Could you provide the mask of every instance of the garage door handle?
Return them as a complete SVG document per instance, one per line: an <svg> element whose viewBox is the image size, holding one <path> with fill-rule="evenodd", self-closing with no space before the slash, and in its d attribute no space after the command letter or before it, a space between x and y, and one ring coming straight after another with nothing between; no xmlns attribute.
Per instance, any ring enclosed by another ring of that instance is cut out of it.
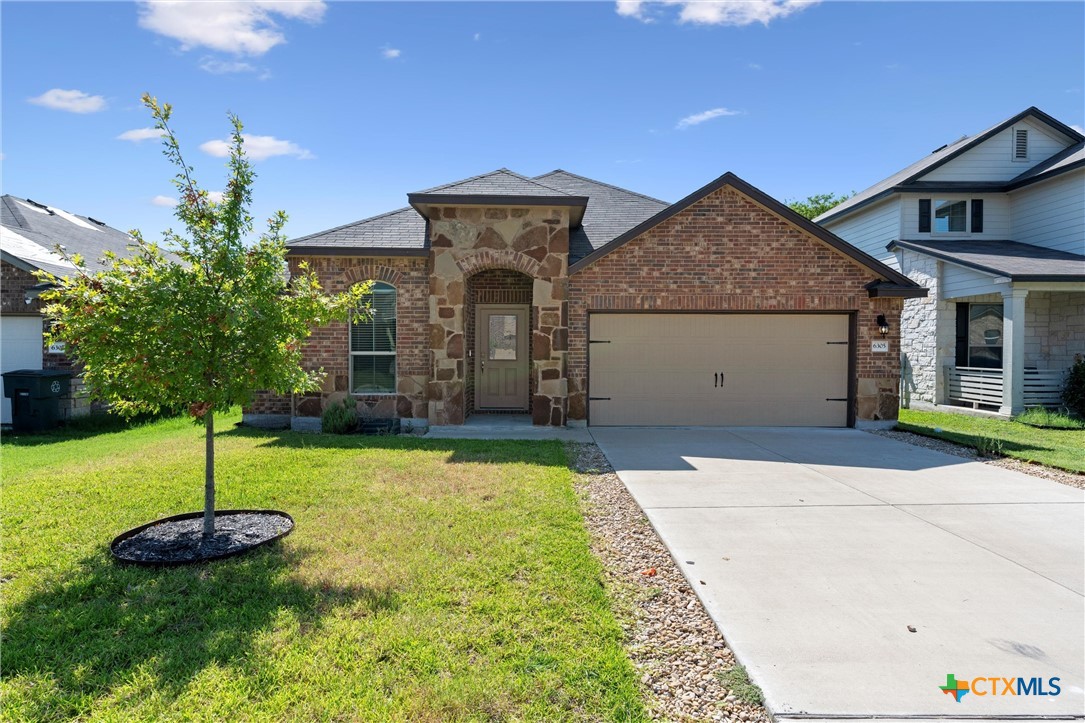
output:
<svg viewBox="0 0 1085 723"><path fill-rule="evenodd" d="M714 374L714 387L718 387L719 381L718 377L719 377L718 373Z"/></svg>
<svg viewBox="0 0 1085 723"><path fill-rule="evenodd" d="M825 401L834 401L845 402L849 401L848 398L826 398Z"/></svg>

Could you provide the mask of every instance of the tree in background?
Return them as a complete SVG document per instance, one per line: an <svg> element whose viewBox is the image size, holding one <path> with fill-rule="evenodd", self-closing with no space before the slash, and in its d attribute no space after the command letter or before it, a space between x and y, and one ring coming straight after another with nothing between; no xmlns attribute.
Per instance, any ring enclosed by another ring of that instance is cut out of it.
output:
<svg viewBox="0 0 1085 723"><path fill-rule="evenodd" d="M802 201L798 200L787 201L787 204L790 208L806 218L811 220L824 213L846 200L853 194L843 194L838 196L833 193L815 194Z"/></svg>
<svg viewBox="0 0 1085 723"><path fill-rule="evenodd" d="M134 230L134 253L123 259L108 253L108 269L92 274L78 255L71 258L77 270L67 278L42 276L55 286L44 294L47 315L55 320L49 338L65 342L70 353L83 365L84 380L93 393L124 415L181 407L204 426L206 450L203 539L212 538L215 527L214 412L251 402L255 389L294 394L318 389L324 373L303 371L300 351L313 326L326 324L366 305L360 303L370 284L359 284L336 297L323 294L316 275L303 264L293 277L287 277L283 228L287 216L280 211L267 221L267 228L251 246L245 242L254 225L249 209L255 175L243 149L242 124L236 116L229 116L232 127L228 182L221 201L215 201L196 182L169 124L173 108L146 93L142 99L163 134L164 154L178 170L174 183L180 195L175 214L188 234L163 233L169 254Z"/></svg>

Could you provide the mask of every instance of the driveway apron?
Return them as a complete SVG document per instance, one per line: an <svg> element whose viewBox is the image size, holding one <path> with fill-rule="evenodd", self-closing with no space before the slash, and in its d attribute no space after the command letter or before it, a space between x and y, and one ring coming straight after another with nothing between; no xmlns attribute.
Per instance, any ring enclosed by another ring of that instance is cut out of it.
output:
<svg viewBox="0 0 1085 723"><path fill-rule="evenodd" d="M848 429L712 428L592 428L592 434L668 548L777 717L1083 718L1085 701L1085 494L1065 485ZM1012 678L1041 679L1046 694L1059 687L1059 695L1018 694ZM972 685L960 699L943 691L948 675Z"/></svg>

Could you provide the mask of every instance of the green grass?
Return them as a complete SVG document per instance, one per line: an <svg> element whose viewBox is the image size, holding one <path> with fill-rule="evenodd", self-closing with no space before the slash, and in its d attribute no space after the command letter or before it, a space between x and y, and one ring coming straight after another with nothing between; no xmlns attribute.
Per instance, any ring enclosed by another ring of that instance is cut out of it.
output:
<svg viewBox="0 0 1085 723"><path fill-rule="evenodd" d="M1035 427L1055 429L1075 429L1080 430L1085 429L1085 419L1060 411L1055 411L1043 408L1031 408L1014 418L1015 421Z"/></svg>
<svg viewBox="0 0 1085 723"><path fill-rule="evenodd" d="M951 413L901 409L897 429L944 439L989 452L993 451L1025 461L1077 472L1085 472L1085 429L1052 429L1040 428L1016 421Z"/></svg>
<svg viewBox="0 0 1085 723"><path fill-rule="evenodd" d="M763 704L763 694L760 688L751 681L744 666L737 664L730 669L716 674L723 686L739 699L749 704L758 705Z"/></svg>
<svg viewBox="0 0 1085 723"><path fill-rule="evenodd" d="M202 505L202 430L183 419L158 420L130 429L71 430L35 439L4 436L3 457L2 659L0 717L6 720L507 720L640 720L646 717L636 675L622 647L622 633L589 546L563 448L558 442L451 441L396 437L339 437L229 429L237 414L220 421L217 439L219 508L282 508L297 520L291 536L247 555L211 564L169 569L119 567L110 560L107 543L126 528Z"/></svg>

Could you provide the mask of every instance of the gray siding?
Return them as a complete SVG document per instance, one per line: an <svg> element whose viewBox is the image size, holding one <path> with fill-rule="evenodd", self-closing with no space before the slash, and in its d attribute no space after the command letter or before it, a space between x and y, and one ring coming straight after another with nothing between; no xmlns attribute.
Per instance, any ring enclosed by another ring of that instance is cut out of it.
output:
<svg viewBox="0 0 1085 723"><path fill-rule="evenodd" d="M1085 254L1085 169L1069 172L1050 180L1024 187L1010 194L1013 225L1011 239L1025 243L1078 254Z"/></svg>
<svg viewBox="0 0 1085 723"><path fill-rule="evenodd" d="M1019 175L1038 163L1064 150L1070 143L1054 133L1045 125L1027 120L1022 120L920 178L921 181L1007 181ZM1012 153L1014 129L1025 128L1029 130L1029 157L1027 161L1014 161Z"/></svg>
<svg viewBox="0 0 1085 723"><path fill-rule="evenodd" d="M837 223L829 222L824 227L841 237L850 244L899 271L899 265L895 256L886 250L886 246L889 242L900 238L901 225L900 200L895 196L871 206Z"/></svg>

